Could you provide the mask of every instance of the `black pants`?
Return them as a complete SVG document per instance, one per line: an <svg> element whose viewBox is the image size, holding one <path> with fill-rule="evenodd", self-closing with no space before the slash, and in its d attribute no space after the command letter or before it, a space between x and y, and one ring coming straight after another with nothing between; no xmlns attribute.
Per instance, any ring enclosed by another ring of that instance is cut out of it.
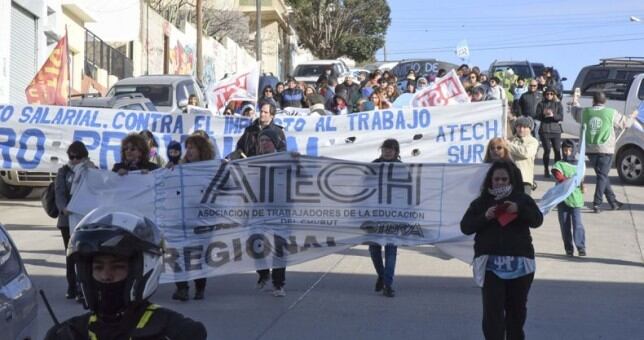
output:
<svg viewBox="0 0 644 340"><path fill-rule="evenodd" d="M205 290L207 279L205 278L200 278L202 279L198 279L194 280L195 283L195 287L197 291L201 291ZM189 286L187 281L183 281L181 282L176 282L176 285L178 289L189 289Z"/></svg>
<svg viewBox="0 0 644 340"><path fill-rule="evenodd" d="M77 292L77 283L75 270L74 263L70 258L66 256L66 276L68 287L68 292L73 293ZM60 227L59 229L63 238L65 253L66 255L70 236L70 232L69 227Z"/></svg>
<svg viewBox="0 0 644 340"><path fill-rule="evenodd" d="M273 268L272 270L266 269L256 271L259 275L261 280L268 280L270 274L272 279L272 283L274 287L278 289L283 287L285 283L285 268Z"/></svg>
<svg viewBox="0 0 644 340"><path fill-rule="evenodd" d="M482 289L483 303L483 332L487 340L521 340L525 338L523 330L523 326L526 320L527 312L527 299L529 290L534 277L534 273L514 279L506 280L500 278L491 271L486 271L484 285Z"/></svg>
<svg viewBox="0 0 644 340"><path fill-rule="evenodd" d="M555 162L560 161L561 159L561 134L548 133L540 134L540 137L544 151L543 156L543 162L545 171L549 171L550 151L553 148L555 158Z"/></svg>

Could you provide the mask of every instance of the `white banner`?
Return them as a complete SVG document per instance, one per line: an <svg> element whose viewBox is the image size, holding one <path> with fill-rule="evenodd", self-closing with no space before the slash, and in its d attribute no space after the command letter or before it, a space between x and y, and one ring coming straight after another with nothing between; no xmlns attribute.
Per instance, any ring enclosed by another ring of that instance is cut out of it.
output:
<svg viewBox="0 0 644 340"><path fill-rule="evenodd" d="M283 127L287 140L287 149L311 156L323 156L369 162L378 157L380 144L387 138L395 138L400 142L402 159L406 162L431 163L482 163L485 147L490 138L503 136L502 108L500 100L460 105L383 110L335 116L277 116L274 121ZM120 160L120 142L128 133L149 130L155 135L159 145L159 153L164 157L166 146L173 140L182 141L195 130L204 130L210 137L220 158L232 152L244 130L251 122L248 118L237 116L214 116L207 114L174 114L158 112L145 112L105 109L27 105L0 105L0 169L13 169L31 171L54 171L67 162L66 150L72 141L80 140L88 147L90 158L102 169L110 169L114 163Z"/></svg>
<svg viewBox="0 0 644 340"><path fill-rule="evenodd" d="M470 100L456 72L453 69L443 77L435 79L435 82L426 88L416 92L411 101L411 107L417 107L437 106L448 105L458 103L469 103Z"/></svg>
<svg viewBox="0 0 644 340"><path fill-rule="evenodd" d="M75 214L85 214L98 205L134 208L154 220L164 231L168 244L163 282L179 281L267 268L288 266L339 251L365 242L392 243L399 245L445 244L449 254L469 263L473 257L472 239L460 233L460 221L468 205L478 193L489 164L443 165L392 163L364 163L303 156L291 153L280 153L230 162L212 161L178 166L173 170L161 169L146 175L119 176L107 171L89 170L68 208Z"/></svg>
<svg viewBox="0 0 644 340"><path fill-rule="evenodd" d="M229 76L214 84L206 89L206 96L208 101L208 105L211 110L217 112L223 111L224 108L229 101L249 101L256 102L258 97L259 75L259 65L256 63L250 70Z"/></svg>

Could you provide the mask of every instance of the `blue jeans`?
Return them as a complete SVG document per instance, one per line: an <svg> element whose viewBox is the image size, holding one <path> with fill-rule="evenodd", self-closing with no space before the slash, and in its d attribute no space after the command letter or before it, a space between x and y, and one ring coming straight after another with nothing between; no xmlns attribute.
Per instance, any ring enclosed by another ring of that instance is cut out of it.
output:
<svg viewBox="0 0 644 340"><path fill-rule="evenodd" d="M588 154L590 162L590 166L592 166L596 174L597 180L593 202L593 206L601 206L603 199L604 194L608 202L612 204L616 203L616 197L612 189L608 175L611 168L613 154Z"/></svg>
<svg viewBox="0 0 644 340"><path fill-rule="evenodd" d="M568 254L574 252L573 243L574 238L574 244L578 251L581 250L585 250L585 231L581 219L581 209L567 206L564 202L558 205L558 217L565 249Z"/></svg>
<svg viewBox="0 0 644 340"><path fill-rule="evenodd" d="M395 268L397 252L397 246L389 244L385 246L385 261L383 267L382 250L382 246L378 245L370 245L369 250L371 257L373 263L379 278L382 278L386 286L392 286Z"/></svg>

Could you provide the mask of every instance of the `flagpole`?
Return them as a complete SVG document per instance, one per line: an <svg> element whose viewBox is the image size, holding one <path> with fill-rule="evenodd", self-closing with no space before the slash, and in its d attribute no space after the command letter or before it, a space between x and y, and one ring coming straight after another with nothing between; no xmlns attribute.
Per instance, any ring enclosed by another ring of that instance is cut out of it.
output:
<svg viewBox="0 0 644 340"><path fill-rule="evenodd" d="M71 70L70 64L71 58L70 60L69 49L69 42L68 37L67 26L65 23L65 34L66 44L65 48L67 50L65 51L67 59L67 72L68 88L67 103L66 103L68 106L71 98L71 74L70 70Z"/></svg>

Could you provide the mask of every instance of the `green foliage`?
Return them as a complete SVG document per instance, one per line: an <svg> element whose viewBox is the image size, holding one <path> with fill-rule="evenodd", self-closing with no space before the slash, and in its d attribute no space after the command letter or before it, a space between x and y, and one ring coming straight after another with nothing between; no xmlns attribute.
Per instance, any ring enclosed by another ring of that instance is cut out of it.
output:
<svg viewBox="0 0 644 340"><path fill-rule="evenodd" d="M386 31L391 22L390 15L390 8L385 0L322 0L318 1L306 0L286 0L293 9L291 16L291 21L303 45L310 50L317 57L323 59L335 59L342 56L347 56L358 62L366 61L373 58L376 51L384 46Z"/></svg>

